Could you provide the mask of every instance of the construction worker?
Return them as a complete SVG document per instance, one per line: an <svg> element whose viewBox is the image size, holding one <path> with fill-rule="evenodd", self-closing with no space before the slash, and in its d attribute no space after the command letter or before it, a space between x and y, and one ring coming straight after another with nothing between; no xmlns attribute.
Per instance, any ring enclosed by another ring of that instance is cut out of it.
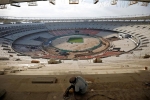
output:
<svg viewBox="0 0 150 100"><path fill-rule="evenodd" d="M76 76L78 77L71 77L69 80L69 81L71 84L66 90L63 96L64 98L64 99L68 97L69 97L69 90L72 89L74 90L72 91L76 94L85 94L87 90L88 84L87 86L87 82L80 76Z"/></svg>

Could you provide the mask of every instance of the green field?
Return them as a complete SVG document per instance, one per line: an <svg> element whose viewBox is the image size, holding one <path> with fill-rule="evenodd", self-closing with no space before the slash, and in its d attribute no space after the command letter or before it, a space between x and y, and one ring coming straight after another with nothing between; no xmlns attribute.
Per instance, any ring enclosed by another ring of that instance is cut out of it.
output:
<svg viewBox="0 0 150 100"><path fill-rule="evenodd" d="M81 37L73 37L69 38L70 39L66 42L73 43L83 43L83 38Z"/></svg>

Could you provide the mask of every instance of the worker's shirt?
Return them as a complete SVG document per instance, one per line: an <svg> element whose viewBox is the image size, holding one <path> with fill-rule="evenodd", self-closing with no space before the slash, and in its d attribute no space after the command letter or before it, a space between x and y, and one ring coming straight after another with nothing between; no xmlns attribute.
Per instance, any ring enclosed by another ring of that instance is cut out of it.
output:
<svg viewBox="0 0 150 100"><path fill-rule="evenodd" d="M82 77L78 76L76 79L75 88L75 92L85 93L87 90L87 83Z"/></svg>

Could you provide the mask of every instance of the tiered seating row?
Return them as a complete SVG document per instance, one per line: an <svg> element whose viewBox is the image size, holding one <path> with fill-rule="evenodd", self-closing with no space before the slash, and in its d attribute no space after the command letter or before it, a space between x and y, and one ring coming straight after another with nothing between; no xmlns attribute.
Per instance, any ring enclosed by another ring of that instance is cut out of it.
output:
<svg viewBox="0 0 150 100"><path fill-rule="evenodd" d="M2 37L15 34L18 33L29 31L34 30L42 29L46 29L46 28L43 23L43 25L41 24L39 24L35 25L37 24L33 25L32 24L30 25L24 25L16 26L12 26L0 27L0 37Z"/></svg>
<svg viewBox="0 0 150 100"><path fill-rule="evenodd" d="M94 30L90 29L79 29L78 31L77 29L78 32L75 31L77 30L57 30L50 31L50 34L54 34L52 35L57 36L68 35L78 33L79 34L86 34L95 35L99 33L100 31L101 30L96 30L92 29Z"/></svg>
<svg viewBox="0 0 150 100"><path fill-rule="evenodd" d="M99 33L101 31L99 30L95 30L89 29L85 29L80 31L82 32L80 33L90 34L91 35L95 35Z"/></svg>
<svg viewBox="0 0 150 100"><path fill-rule="evenodd" d="M55 31L50 31L50 34L54 34L52 35L57 36L66 35L70 33L74 33L74 30L53 30Z"/></svg>

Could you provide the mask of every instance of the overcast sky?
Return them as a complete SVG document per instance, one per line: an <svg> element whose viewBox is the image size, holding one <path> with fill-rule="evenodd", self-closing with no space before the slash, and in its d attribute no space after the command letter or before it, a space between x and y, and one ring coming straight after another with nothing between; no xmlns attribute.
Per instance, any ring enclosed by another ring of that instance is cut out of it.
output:
<svg viewBox="0 0 150 100"><path fill-rule="evenodd" d="M98 4L93 4L93 0L80 0L79 4L75 4L69 5L69 0L56 0L56 5L53 5L48 2L50 1L43 1L37 2L38 6L28 6L28 4L26 3L20 3L21 7L20 8L11 6L8 5L8 8L3 10L4 9L0 9L0 16L7 16L24 17L94 17L109 16L113 16L130 15L135 15L146 14L150 14L150 3L147 7L143 6L139 6L141 5L141 3L135 4L137 5L128 6L128 2L118 2L118 4L116 5L110 5L110 0L99 0L103 2L96 3Z"/></svg>

